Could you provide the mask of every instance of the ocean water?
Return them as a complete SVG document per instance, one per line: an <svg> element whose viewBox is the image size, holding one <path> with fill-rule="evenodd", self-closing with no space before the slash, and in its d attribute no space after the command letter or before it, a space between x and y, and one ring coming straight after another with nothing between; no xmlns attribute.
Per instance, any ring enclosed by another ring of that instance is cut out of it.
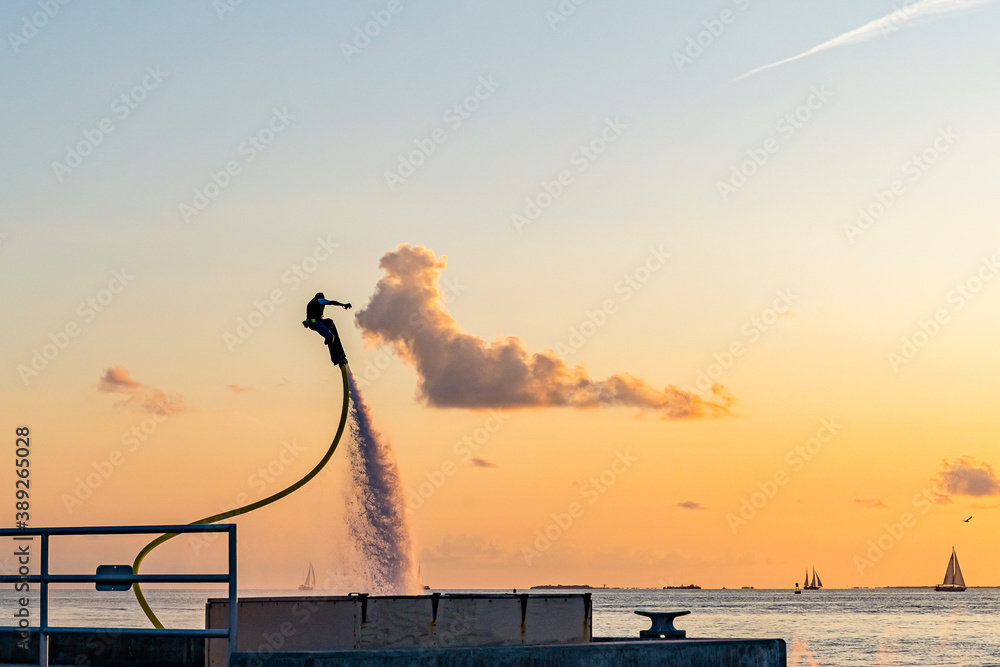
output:
<svg viewBox="0 0 1000 667"><path fill-rule="evenodd" d="M678 619L675 624L692 638L780 637L787 641L790 666L817 667L907 666L997 667L1000 663L1000 589L970 589L963 593L938 593L925 589L819 590L795 595L789 590L595 590L593 594L594 636L636 636L649 622L633 613L637 609L658 611L689 610L693 613ZM52 625L118 627L149 627L131 592L112 593L54 588L50 593L50 617ZM204 628L204 604L207 597L226 597L222 590L150 590L146 593L154 609L167 627ZM13 590L0 590L0 624L7 625L17 602ZM300 595L299 591L241 591L241 596ZM33 598L31 612L37 620L37 598ZM510 592L506 591L440 591L447 592Z"/></svg>

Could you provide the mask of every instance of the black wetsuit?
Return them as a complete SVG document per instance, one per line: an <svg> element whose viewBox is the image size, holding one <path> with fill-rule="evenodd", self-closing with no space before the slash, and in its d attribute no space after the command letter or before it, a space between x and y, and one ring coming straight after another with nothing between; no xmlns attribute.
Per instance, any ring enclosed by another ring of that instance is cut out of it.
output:
<svg viewBox="0 0 1000 667"><path fill-rule="evenodd" d="M304 324L324 337L325 343L329 348L331 360L336 365L347 364L346 355L332 319L323 317L325 305L340 305L326 299L317 297L308 302L306 309L306 320Z"/></svg>

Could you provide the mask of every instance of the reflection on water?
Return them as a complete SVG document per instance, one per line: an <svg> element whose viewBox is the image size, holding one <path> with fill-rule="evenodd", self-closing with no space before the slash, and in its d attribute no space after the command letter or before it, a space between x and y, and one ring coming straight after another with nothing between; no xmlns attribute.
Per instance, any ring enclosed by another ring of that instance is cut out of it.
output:
<svg viewBox="0 0 1000 667"><path fill-rule="evenodd" d="M686 630L689 637L779 637L787 640L789 667L870 667L874 665L921 667L983 667L1000 665L1000 623L996 615L1000 589L968 589L964 594L936 593L929 589L823 590L794 595L790 590L595 591L594 635L634 636L649 623L631 613L636 608L655 610L692 610L692 615L678 619L675 626Z"/></svg>
<svg viewBox="0 0 1000 667"><path fill-rule="evenodd" d="M634 615L634 610L692 610L692 614L676 620L676 626L693 638L781 637L787 641L789 667L870 667L874 665L900 667L984 667L1000 665L1000 620L996 613L1000 599L1000 589L972 589L960 594L944 594L926 590L824 590L795 595L789 590L593 590L595 636L635 637L649 625L647 619ZM54 588L50 594L50 621L52 625L118 627L149 627L131 591L110 593ZM207 597L225 597L225 591L150 590L146 595L166 627L204 628L204 604ZM16 595L9 587L0 591L0 610L14 610ZM241 596L301 596L301 592L287 591L241 591ZM37 621L37 595L32 598L33 621Z"/></svg>

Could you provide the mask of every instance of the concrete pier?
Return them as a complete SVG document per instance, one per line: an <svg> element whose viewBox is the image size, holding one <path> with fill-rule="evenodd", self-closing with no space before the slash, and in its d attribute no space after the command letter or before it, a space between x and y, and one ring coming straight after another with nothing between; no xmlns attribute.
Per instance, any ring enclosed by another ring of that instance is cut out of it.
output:
<svg viewBox="0 0 1000 667"><path fill-rule="evenodd" d="M63 665L78 667L204 667L206 661L205 640L201 638L166 636L152 631L148 634L132 634L126 635L110 632L101 632L90 634L52 635L49 640L50 664L54 666ZM15 647L19 638L14 631L0 631L0 667L7 665L39 665L37 630L32 632L28 651Z"/></svg>
<svg viewBox="0 0 1000 667"><path fill-rule="evenodd" d="M586 644L592 637L592 609L590 593L579 594L439 594L408 596L313 596L242 598L238 602L239 628L236 652L265 654L274 652L351 650L459 646L464 647L545 644ZM206 627L212 629L226 628L229 612L227 599L209 599L206 611ZM208 667L224 667L229 642L224 639L210 639Z"/></svg>
<svg viewBox="0 0 1000 667"><path fill-rule="evenodd" d="M520 666L577 667L584 665L591 667L786 667L786 646L783 640L734 639L730 640L646 640L602 642L570 645L519 645L515 646L384 649L272 653L239 653L234 655L231 667L516 667Z"/></svg>
<svg viewBox="0 0 1000 667"><path fill-rule="evenodd" d="M687 639L593 638L591 594L564 594L438 594L419 596L349 596L240 599L239 615L240 632L231 667L374 667L378 666L479 667L534 665L560 667L786 667L786 645L782 639ZM228 611L226 600L209 600L206 615L207 627L222 627ZM224 667L226 640L211 639L208 657L209 667Z"/></svg>
<svg viewBox="0 0 1000 667"><path fill-rule="evenodd" d="M592 637L592 596L586 594L436 594L420 596L316 596L245 598L239 601L239 635L232 661L227 661L227 641L146 633L105 633L54 635L50 637L50 664L54 666L93 667L228 667L397 667L512 667L517 666L592 667L786 667L786 645L782 639L672 639ZM37 633L31 639L32 652L15 649L15 632L0 633L0 666L38 664ZM228 600L212 599L206 604L206 628L223 628L228 622ZM679 636L680 630L666 628L660 615L675 616L684 612L651 612L657 635Z"/></svg>

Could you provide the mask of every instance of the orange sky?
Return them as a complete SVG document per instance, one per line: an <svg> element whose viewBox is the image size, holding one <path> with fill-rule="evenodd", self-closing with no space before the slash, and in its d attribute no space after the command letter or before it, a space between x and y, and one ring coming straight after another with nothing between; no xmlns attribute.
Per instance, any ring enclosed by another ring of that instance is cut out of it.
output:
<svg viewBox="0 0 1000 667"><path fill-rule="evenodd" d="M885 38L871 22L893 9L855 0L806 9L791 1L731 4L736 19L689 63L676 58L720 11L717 5L640 1L628 13L611 3L590 3L554 26L538 3L407 6L375 41L348 57L340 46L371 18L369 8L307 1L296 7L244 3L231 14L157 3L118 10L71 4L33 37L4 51L0 79L13 102L5 116L0 262L4 362L0 394L10 446L17 426L31 427L31 522L34 526L188 522L282 489L310 469L327 448L339 418L340 379L317 335L300 327L304 305L318 290L355 308L334 312L354 374L398 461L423 580L434 587L520 587L550 583L791 587L813 565L829 587L935 584L955 546L970 585L1000 585L991 568L998 545L1000 384L995 165L998 148L995 3L945 3ZM310 561L334 589L353 589L351 551L344 526L345 452L301 492L239 520L242 586L295 588ZM448 260L432 295L441 308L426 339L394 332L392 307L363 331L355 320L386 274L378 262L405 242ZM69 567L131 562L141 542L77 540L52 562ZM145 561L151 569L217 567L223 554L177 539ZM0 465L0 492L13 522L14 465ZM22 26L23 5L0 6L0 25ZM813 54L740 78L741 74L822 46Z"/></svg>

